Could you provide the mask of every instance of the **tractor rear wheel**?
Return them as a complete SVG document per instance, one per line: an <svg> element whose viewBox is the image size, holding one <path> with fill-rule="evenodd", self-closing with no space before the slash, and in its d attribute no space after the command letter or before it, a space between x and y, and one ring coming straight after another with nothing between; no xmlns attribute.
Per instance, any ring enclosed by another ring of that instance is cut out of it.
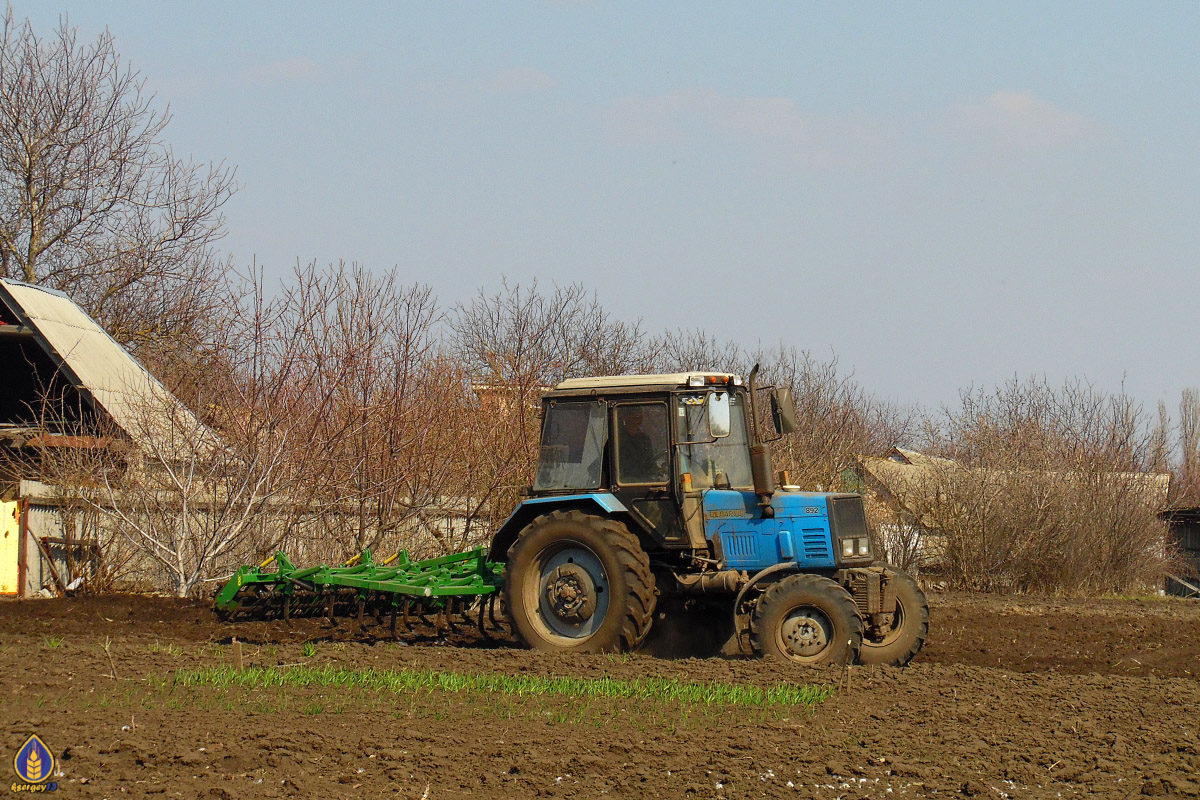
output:
<svg viewBox="0 0 1200 800"><path fill-rule="evenodd" d="M576 511L558 511L536 519L523 530L509 552L505 568L502 600L511 629L533 648L544 651L617 652L633 650L641 644L650 628L656 598L653 578L648 559L635 536L620 522Z"/></svg>
<svg viewBox="0 0 1200 800"><path fill-rule="evenodd" d="M929 623L929 610L926 597L913 578L901 569L887 566L888 581L896 588L896 611L890 624L883 630L867 629L859 655L860 664L906 665L922 648L927 635Z"/></svg>
<svg viewBox="0 0 1200 800"><path fill-rule="evenodd" d="M862 623L853 600L849 593L833 580L816 575L805 574L788 576L773 584L759 598L751 620L752 642L757 653L787 662L807 665L848 664L855 660L862 642Z"/></svg>

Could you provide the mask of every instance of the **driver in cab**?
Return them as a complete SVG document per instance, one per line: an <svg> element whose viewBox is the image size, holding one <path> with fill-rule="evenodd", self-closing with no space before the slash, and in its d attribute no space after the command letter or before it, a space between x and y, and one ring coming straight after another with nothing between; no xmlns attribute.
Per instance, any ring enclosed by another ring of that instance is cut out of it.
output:
<svg viewBox="0 0 1200 800"><path fill-rule="evenodd" d="M625 406L618 409L617 453L618 465L618 482L624 484L653 484L668 482L668 456L666 438L666 408L661 404L640 406Z"/></svg>

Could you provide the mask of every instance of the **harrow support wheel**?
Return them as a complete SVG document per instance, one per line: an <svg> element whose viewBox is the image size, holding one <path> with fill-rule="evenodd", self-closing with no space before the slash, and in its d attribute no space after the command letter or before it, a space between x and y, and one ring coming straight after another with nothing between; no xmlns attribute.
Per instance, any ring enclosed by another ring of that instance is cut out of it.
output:
<svg viewBox="0 0 1200 800"><path fill-rule="evenodd" d="M896 590L896 611L889 627L882 631L868 630L864 637L858 660L863 664L907 665L922 648L928 632L929 620L928 600L913 578L898 568L886 566L888 578Z"/></svg>
<svg viewBox="0 0 1200 800"><path fill-rule="evenodd" d="M620 652L637 649L650 629L656 600L654 581L647 557L635 536L620 522L576 511L557 511L532 521L522 532L511 549L504 573L503 604L511 630L530 646L542 651L597 652Z"/></svg>
<svg viewBox="0 0 1200 800"><path fill-rule="evenodd" d="M755 651L762 656L805 665L846 664L853 663L862 644L863 626L851 595L835 581L816 575L804 574L785 577L767 588L759 599L751 620L751 636Z"/></svg>

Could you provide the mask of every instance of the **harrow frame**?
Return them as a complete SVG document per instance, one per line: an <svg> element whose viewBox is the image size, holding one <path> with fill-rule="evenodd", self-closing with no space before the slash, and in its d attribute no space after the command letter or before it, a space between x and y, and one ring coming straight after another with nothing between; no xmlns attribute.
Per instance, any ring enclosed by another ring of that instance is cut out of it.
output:
<svg viewBox="0 0 1200 800"><path fill-rule="evenodd" d="M485 611L496 627L495 603L502 580L503 564L487 560L487 547L415 562L403 550L377 564L368 548L339 566L320 565L299 569L282 550L257 566L241 566L219 590L214 600L214 610L224 618L266 619L326 615L333 621L339 608L354 607L361 625L369 603L376 616L390 611L393 636L400 613L407 628L412 612L424 620L427 613L436 612L435 629L451 628L450 615L457 612L465 616L478 604L478 627L485 635Z"/></svg>

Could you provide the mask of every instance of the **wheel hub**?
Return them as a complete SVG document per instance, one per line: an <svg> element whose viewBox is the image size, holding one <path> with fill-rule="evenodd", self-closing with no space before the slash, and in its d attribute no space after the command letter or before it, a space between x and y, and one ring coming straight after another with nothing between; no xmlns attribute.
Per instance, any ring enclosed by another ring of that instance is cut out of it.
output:
<svg viewBox="0 0 1200 800"><path fill-rule="evenodd" d="M795 655L803 657L811 657L817 655L829 646L831 633L826 622L814 614L806 611L799 611L783 621L780 631L784 645Z"/></svg>
<svg viewBox="0 0 1200 800"><path fill-rule="evenodd" d="M544 586L545 595L552 613L561 620L573 624L579 624L589 619L595 612L597 604L595 585L590 574L580 566L572 563L568 563L559 566L551 571L547 577Z"/></svg>

